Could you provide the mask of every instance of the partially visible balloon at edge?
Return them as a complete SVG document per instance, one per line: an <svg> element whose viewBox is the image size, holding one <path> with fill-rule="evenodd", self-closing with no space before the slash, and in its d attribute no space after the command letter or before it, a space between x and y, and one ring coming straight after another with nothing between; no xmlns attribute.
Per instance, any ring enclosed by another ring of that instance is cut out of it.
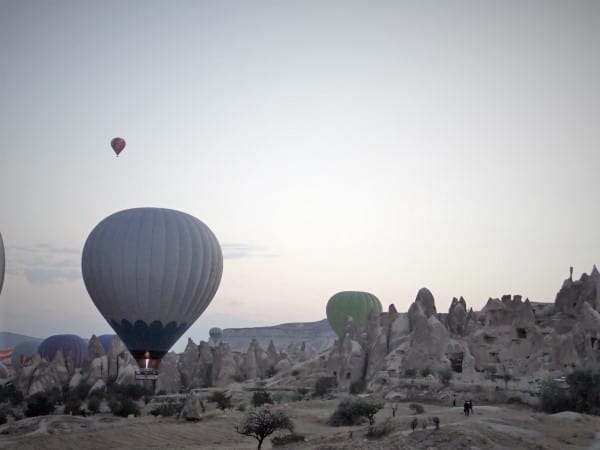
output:
<svg viewBox="0 0 600 450"><path fill-rule="evenodd" d="M0 293L1 293L3 285L5 269L5 255L3 241L1 233L0 234Z"/></svg>
<svg viewBox="0 0 600 450"><path fill-rule="evenodd" d="M111 140L111 146L113 150L116 154L117 156L122 152L126 145L126 141L122 138L118 137L116 137Z"/></svg>

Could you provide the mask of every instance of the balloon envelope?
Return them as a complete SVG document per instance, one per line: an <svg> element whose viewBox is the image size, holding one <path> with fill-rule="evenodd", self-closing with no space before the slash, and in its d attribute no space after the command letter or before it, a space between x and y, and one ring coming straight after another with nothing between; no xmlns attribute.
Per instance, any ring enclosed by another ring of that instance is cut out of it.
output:
<svg viewBox="0 0 600 450"><path fill-rule="evenodd" d="M43 340L39 345L38 351L41 357L51 362L59 349L62 350L65 360L69 355L73 358L74 368L82 367L87 352L88 342L79 336L71 334L61 334L51 336Z"/></svg>
<svg viewBox="0 0 600 450"><path fill-rule="evenodd" d="M98 339L103 348L105 352L108 352L108 350L112 341L116 335L114 334L106 334L98 336Z"/></svg>
<svg viewBox="0 0 600 450"><path fill-rule="evenodd" d="M364 326L371 311L382 312L382 307L380 302L377 297L370 293L357 291L345 291L334 294L327 303L326 311L328 320L333 329L339 337L343 337L344 325L347 317L351 316L355 323L361 326Z"/></svg>
<svg viewBox="0 0 600 450"><path fill-rule="evenodd" d="M11 359L12 366L16 369L21 367L23 362L25 362L31 358L38 353L38 350L41 340L30 340L26 341L22 341L13 348Z"/></svg>
<svg viewBox="0 0 600 450"><path fill-rule="evenodd" d="M223 333L222 329L217 327L214 327L209 330L209 337L214 339L218 339L222 338Z"/></svg>
<svg viewBox="0 0 600 450"><path fill-rule="evenodd" d="M5 270L5 255L3 241L1 233L0 234L0 293L1 293L3 285Z"/></svg>
<svg viewBox="0 0 600 450"><path fill-rule="evenodd" d="M111 140L111 146L113 150L116 154L117 156L122 152L126 145L126 141L122 138L118 137L116 137Z"/></svg>
<svg viewBox="0 0 600 450"><path fill-rule="evenodd" d="M104 219L92 230L84 246L82 258L82 272L85 285L93 302L142 367L156 368L162 357L204 311L216 293L221 279L223 264L221 248L215 236L207 226L195 217L179 211L159 208L136 208L118 212Z"/></svg>

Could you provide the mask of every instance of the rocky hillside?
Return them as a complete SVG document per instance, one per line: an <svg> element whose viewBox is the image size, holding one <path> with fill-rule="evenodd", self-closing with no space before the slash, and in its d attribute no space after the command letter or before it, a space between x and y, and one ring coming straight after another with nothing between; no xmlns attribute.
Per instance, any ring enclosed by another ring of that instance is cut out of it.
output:
<svg viewBox="0 0 600 450"><path fill-rule="evenodd" d="M348 389L353 382L364 381L372 391L393 392L404 397L413 395L415 374L420 375L423 390L434 396L450 395L448 379L452 380L453 388L476 387L494 392L511 390L511 395L525 402L533 402L541 381L568 374L578 367L600 368L600 274L594 265L591 275L583 274L580 280L565 280L553 304L533 303L519 295L507 295L499 299L490 298L484 308L477 312L468 307L463 298L453 300L447 314L438 314L433 296L427 288L421 288L407 313L398 313L392 304L388 312L371 316L367 325L362 330L349 318L346 323L345 335L329 353L326 375L336 377L340 389ZM397 388L402 385L406 387L400 393ZM499 389L498 382L505 388Z"/></svg>

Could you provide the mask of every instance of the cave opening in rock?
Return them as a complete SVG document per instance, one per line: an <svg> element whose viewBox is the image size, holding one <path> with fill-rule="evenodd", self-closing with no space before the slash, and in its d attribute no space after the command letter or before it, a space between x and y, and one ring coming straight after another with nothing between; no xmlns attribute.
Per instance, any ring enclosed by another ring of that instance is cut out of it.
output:
<svg viewBox="0 0 600 450"><path fill-rule="evenodd" d="M463 352L457 352L452 354L450 358L451 366L452 370L457 373L462 373L462 369L464 354Z"/></svg>
<svg viewBox="0 0 600 450"><path fill-rule="evenodd" d="M494 342L496 338L493 336L492 336L485 334L484 337L484 341L488 343L492 343Z"/></svg>

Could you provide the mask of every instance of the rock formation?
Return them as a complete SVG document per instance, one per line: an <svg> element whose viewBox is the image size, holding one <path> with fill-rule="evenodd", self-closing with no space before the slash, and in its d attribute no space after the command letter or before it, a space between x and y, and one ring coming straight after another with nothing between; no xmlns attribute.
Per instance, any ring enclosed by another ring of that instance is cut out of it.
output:
<svg viewBox="0 0 600 450"><path fill-rule="evenodd" d="M535 392L539 385L531 380L544 380L552 376L560 376L582 366L600 368L599 340L600 336L600 275L595 266L590 276L583 274L580 280L566 279L553 305L523 301L520 295L505 295L500 299L490 298L480 313L468 308L465 299L453 299L448 314L437 314L434 297L428 289L422 287L406 314L398 313L395 308L370 319L364 329L360 329L349 319L346 324L345 334L329 352L326 375L336 375L340 389L346 389L354 381L365 380L372 390L384 389L382 383L426 373L437 374L449 369L460 382L471 384L493 383L497 379L519 383L523 391Z"/></svg>
<svg viewBox="0 0 600 450"><path fill-rule="evenodd" d="M335 376L339 390L348 390L354 382L367 383L368 389L396 396L398 386L405 386L402 396L407 398L419 394L420 388L439 399L448 387L448 371L455 386L485 388L490 395L498 395L498 381L514 388L513 395L524 401L534 400L540 381L567 374L577 367L600 368L600 272L594 267L590 275L584 274L576 282L570 277L564 281L554 303L533 302L518 295L505 295L500 298L490 298L480 311L473 311L462 297L453 299L447 313L438 313L433 294L426 288L421 288L406 313L400 313L392 304L385 313L372 313L364 327L360 327L349 317L346 322L343 335L325 352L318 354L312 345L334 336L332 331L316 333L319 339L309 339L309 330L321 329L322 322L258 328L256 332L223 330L218 342L196 344L190 339L183 354L167 353L161 364L155 390L170 393L206 387L224 387L234 382L271 378L268 384L301 385L311 387L320 376ZM82 369L74 369L69 358L58 352L52 361L41 360L38 354L26 365L16 369L15 386L26 395L67 385L73 388L84 382L100 390L113 381L120 384L136 383L137 364L120 340L115 337L106 353L95 336L89 342L88 354ZM189 397L189 417L199 417L196 399ZM238 343L245 342L247 347L235 352L227 342L230 338ZM274 336L280 332L284 339L279 343Z"/></svg>
<svg viewBox="0 0 600 450"><path fill-rule="evenodd" d="M193 392L189 392L187 396L182 409L181 413L181 417L189 421L196 421L201 420L203 411L202 402L199 395Z"/></svg>
<svg viewBox="0 0 600 450"><path fill-rule="evenodd" d="M155 385L155 392L159 392L163 391L168 393L171 392L176 392L182 387L181 377L181 373L178 367L177 355L173 352L169 352L162 358L159 368L159 375Z"/></svg>

